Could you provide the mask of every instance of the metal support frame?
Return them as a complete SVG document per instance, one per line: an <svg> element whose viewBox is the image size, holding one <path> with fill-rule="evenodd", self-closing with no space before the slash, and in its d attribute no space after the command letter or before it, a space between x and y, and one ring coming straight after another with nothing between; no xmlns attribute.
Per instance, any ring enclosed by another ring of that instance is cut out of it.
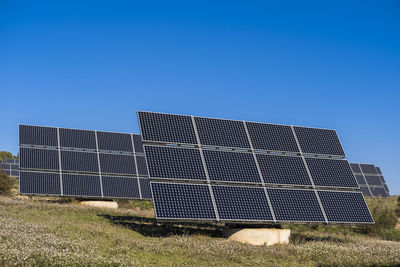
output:
<svg viewBox="0 0 400 267"><path fill-rule="evenodd" d="M134 161L135 165L136 175L138 186L138 190L140 199L143 199L141 190L140 181L138 170L136 154L134 143L133 136L133 134L130 134L131 141L133 152Z"/></svg>
<svg viewBox="0 0 400 267"><path fill-rule="evenodd" d="M95 132L96 150L97 157L98 163L98 169L100 185L101 193L101 197L104 198L103 187L102 178L102 174L100 161L99 152L99 147L98 143L97 130L93 131Z"/></svg>
<svg viewBox="0 0 400 267"><path fill-rule="evenodd" d="M62 197L63 195L63 187L62 174L61 157L61 151L60 136L59 127L57 127L57 136L58 148L57 146L58 153L59 167L60 183L60 191Z"/></svg>
<svg viewBox="0 0 400 267"><path fill-rule="evenodd" d="M211 197L212 202L217 221L220 221L219 213L217 208L215 199L212 187L210 181L209 175L205 160L201 145L199 136L194 116L191 116L192 121L197 142L199 147L198 147L200 154L202 162L206 177L209 190Z"/></svg>

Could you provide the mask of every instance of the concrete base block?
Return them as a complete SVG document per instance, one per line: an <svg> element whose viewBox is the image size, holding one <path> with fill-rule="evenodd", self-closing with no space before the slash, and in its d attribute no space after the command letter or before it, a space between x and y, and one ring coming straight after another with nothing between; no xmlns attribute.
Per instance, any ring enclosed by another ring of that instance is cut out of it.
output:
<svg viewBox="0 0 400 267"><path fill-rule="evenodd" d="M224 236L231 240L258 246L263 245L285 244L289 243L290 232L291 233L290 229L281 229L259 228L226 228L224 231Z"/></svg>
<svg viewBox="0 0 400 267"><path fill-rule="evenodd" d="M105 201L82 201L78 203L81 205L90 206L94 207L105 208L111 208L116 209L118 208L118 204L117 202Z"/></svg>

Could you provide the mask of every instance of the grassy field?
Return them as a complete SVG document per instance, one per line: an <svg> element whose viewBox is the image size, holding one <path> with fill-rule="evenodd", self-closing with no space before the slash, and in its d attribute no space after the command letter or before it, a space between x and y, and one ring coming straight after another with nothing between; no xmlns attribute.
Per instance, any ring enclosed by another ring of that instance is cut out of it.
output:
<svg viewBox="0 0 400 267"><path fill-rule="evenodd" d="M58 265L62 266L81 265L152 265L241 266L269 265L292 266L334 266L338 265L371 266L391 266L400 264L400 243L397 235L400 231L391 226L387 229L373 230L361 227L320 226L316 227L291 225L292 237L290 245L281 245L256 247L230 241L222 237L222 225L208 224L198 225L157 223L154 218L151 202L127 201L120 203L121 208L117 210L93 208L78 205L74 202L68 202L64 200L40 198L30 199L19 199L15 196L0 196L0 265L32 265L39 266ZM382 200L369 200L370 209L386 207L392 213L396 207L396 198ZM391 231L388 235L385 231Z"/></svg>

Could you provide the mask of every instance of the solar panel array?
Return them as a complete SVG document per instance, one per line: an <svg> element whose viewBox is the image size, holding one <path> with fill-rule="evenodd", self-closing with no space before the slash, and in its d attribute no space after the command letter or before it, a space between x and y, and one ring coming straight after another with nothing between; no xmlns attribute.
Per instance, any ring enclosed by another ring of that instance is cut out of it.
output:
<svg viewBox="0 0 400 267"><path fill-rule="evenodd" d="M360 187L361 192L366 196L371 197L380 197L385 198L390 196L388 187L385 180L383 176L380 168L375 166L372 164L366 164L350 163L353 173Z"/></svg>
<svg viewBox="0 0 400 267"><path fill-rule="evenodd" d="M48 127L25 125L20 125L19 129L20 151L20 193L31 195L50 195L101 198L151 199L150 185L147 176L147 169L140 135L132 134Z"/></svg>
<svg viewBox="0 0 400 267"><path fill-rule="evenodd" d="M146 112L138 112L139 121L148 167L156 218L164 220L196 220L256 223L296 222L368 224L373 220L350 167L337 135L334 130L217 119Z"/></svg>
<svg viewBox="0 0 400 267"><path fill-rule="evenodd" d="M0 172L6 173L8 175L14 177L19 177L19 160L17 159L6 159L6 161L2 162L0 162Z"/></svg>

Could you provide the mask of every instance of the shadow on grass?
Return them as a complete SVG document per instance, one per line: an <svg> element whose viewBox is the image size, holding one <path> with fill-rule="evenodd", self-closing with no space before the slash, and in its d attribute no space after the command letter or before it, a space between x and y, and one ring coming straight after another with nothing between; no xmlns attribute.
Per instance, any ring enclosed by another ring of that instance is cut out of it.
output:
<svg viewBox="0 0 400 267"><path fill-rule="evenodd" d="M208 223L197 224L193 223L184 223L160 222L153 218L142 217L136 216L119 216L103 214L97 215L107 219L114 224L120 226L130 229L143 235L149 237L166 237L176 235L203 235L213 237L222 237L223 235L222 231L224 227L219 225Z"/></svg>
<svg viewBox="0 0 400 267"><path fill-rule="evenodd" d="M317 241L324 242L344 243L348 242L348 240L344 237L339 237L332 234L324 236L313 235L312 233L302 234L304 233L292 233L290 239L290 241L294 244L301 244L309 242L319 242Z"/></svg>

